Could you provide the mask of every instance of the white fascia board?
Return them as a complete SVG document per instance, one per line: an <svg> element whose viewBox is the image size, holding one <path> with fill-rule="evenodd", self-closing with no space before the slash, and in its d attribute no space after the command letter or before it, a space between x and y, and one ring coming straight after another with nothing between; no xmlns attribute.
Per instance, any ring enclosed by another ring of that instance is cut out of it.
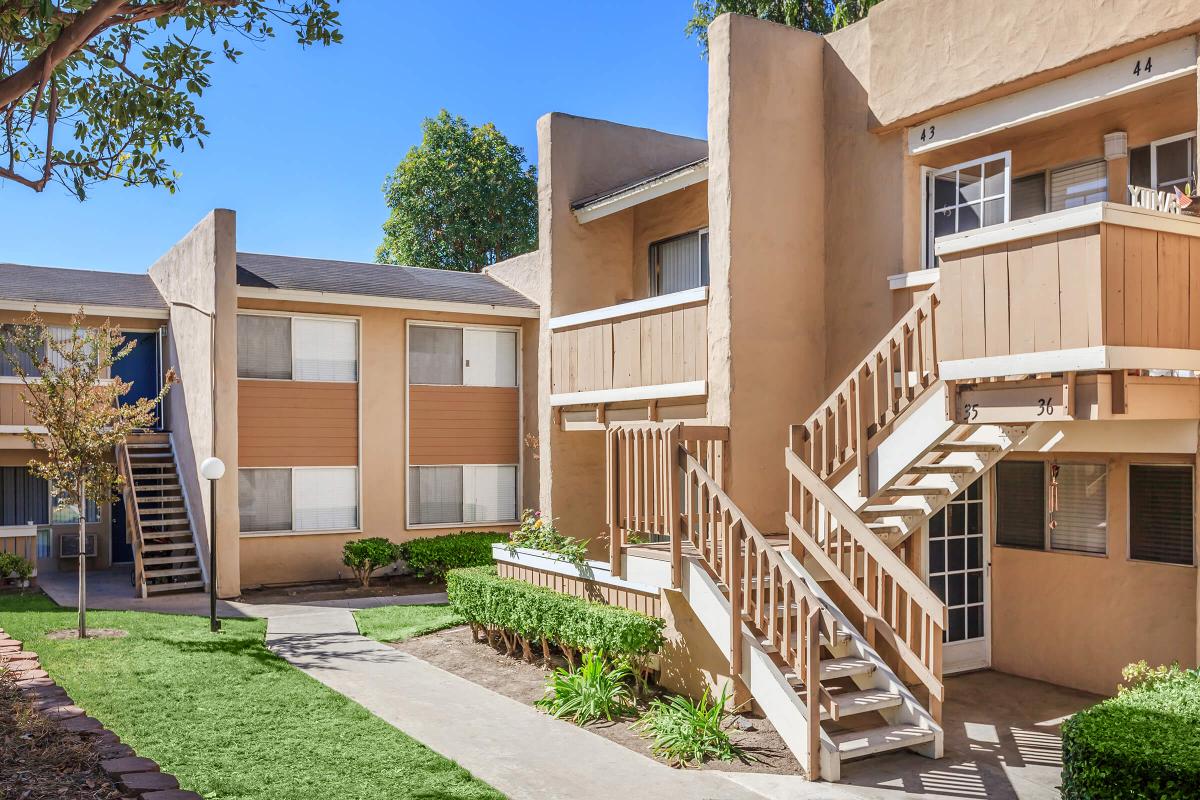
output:
<svg viewBox="0 0 1200 800"><path fill-rule="evenodd" d="M689 168L672 173L659 179L642 184L577 209L574 213L579 223L584 224L707 180L708 176L708 162L704 161Z"/></svg>
<svg viewBox="0 0 1200 800"><path fill-rule="evenodd" d="M599 390L554 394L550 395L550 406L556 406L623 402L682 397L702 396L706 394L706 380L625 388Z"/></svg>
<svg viewBox="0 0 1200 800"><path fill-rule="evenodd" d="M939 268L934 267L910 271L888 276L889 289L898 290L931 286L939 281L940 275Z"/></svg>
<svg viewBox="0 0 1200 800"><path fill-rule="evenodd" d="M293 290L256 287L238 287L238 298L385 308L526 318L537 318L541 315L538 309L476 303L425 300L303 290Z"/></svg>
<svg viewBox="0 0 1200 800"><path fill-rule="evenodd" d="M0 434L24 434L27 430L36 434L44 434L48 433L48 429L44 426L34 425L30 426L22 425L0 425Z"/></svg>
<svg viewBox="0 0 1200 800"><path fill-rule="evenodd" d="M907 129L907 146L910 155L920 154L1116 97L1194 73L1197 67L1195 36L1186 36L1084 71L989 101L931 118Z"/></svg>
<svg viewBox="0 0 1200 800"><path fill-rule="evenodd" d="M705 302L708 298L708 286L691 289L572 314L551 318L548 323L549 330L557 330L611 320L641 315L649 312Z"/></svg>
<svg viewBox="0 0 1200 800"><path fill-rule="evenodd" d="M40 313L76 314L82 306L85 315L91 317L116 317L158 319L169 319L168 309L163 309L100 305L84 303L69 303L0 299L0 310L31 311L36 308Z"/></svg>
<svg viewBox="0 0 1200 800"><path fill-rule="evenodd" d="M1097 371L1127 369L1183 370L1200 371L1200 350L1144 347L1118 347L1096 346L1012 355L943 361L939 362L939 377L945 380L968 380L980 378L1078 371Z"/></svg>

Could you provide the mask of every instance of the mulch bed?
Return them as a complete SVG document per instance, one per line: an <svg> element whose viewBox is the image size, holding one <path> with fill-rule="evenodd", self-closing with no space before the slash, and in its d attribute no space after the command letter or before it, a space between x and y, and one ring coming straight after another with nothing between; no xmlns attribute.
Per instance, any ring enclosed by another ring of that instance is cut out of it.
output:
<svg viewBox="0 0 1200 800"><path fill-rule="evenodd" d="M144 800L203 800L197 793L180 790L174 776L161 772L155 761L139 757L113 733L72 703L70 696L42 669L37 656L0 629L0 800L114 800L132 798Z"/></svg>
<svg viewBox="0 0 1200 800"><path fill-rule="evenodd" d="M469 627L462 626L410 639L391 646L445 670L505 696L530 706L543 696L548 672L538 663L529 663L498 651L485 644L473 641ZM802 774L800 765L768 720L759 716L744 715L754 731L730 730L731 741L753 757L748 763L718 761L705 763L702 768L725 771ZM587 725L585 729L653 759L649 741L632 728L634 719L620 719L610 723L606 721ZM554 666L564 666L565 662L555 657Z"/></svg>
<svg viewBox="0 0 1200 800"><path fill-rule="evenodd" d="M240 599L248 603L265 604L344 599L354 599L374 597L403 596L444 592L445 584L414 576L392 575L372 578L371 587L362 588L357 581L326 581L283 587L252 588L244 591Z"/></svg>

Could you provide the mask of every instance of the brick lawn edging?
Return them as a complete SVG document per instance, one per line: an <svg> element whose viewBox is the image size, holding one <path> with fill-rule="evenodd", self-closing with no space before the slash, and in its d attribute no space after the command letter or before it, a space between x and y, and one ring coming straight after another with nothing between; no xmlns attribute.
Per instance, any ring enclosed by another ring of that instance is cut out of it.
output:
<svg viewBox="0 0 1200 800"><path fill-rule="evenodd" d="M99 721L86 715L83 709L75 705L67 693L42 669L37 654L23 649L22 643L13 639L0 627L0 665L11 673L17 687L40 715L56 722L62 729L91 737L101 759L99 767L114 780L128 797L143 800L203 800L200 794L180 789L176 777L160 770L159 765L151 759L140 757L114 733L104 728Z"/></svg>

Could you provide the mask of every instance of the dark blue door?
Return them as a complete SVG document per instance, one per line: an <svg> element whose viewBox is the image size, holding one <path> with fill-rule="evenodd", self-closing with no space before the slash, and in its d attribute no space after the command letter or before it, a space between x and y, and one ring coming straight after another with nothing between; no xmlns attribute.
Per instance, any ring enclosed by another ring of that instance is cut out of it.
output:
<svg viewBox="0 0 1200 800"><path fill-rule="evenodd" d="M125 339L136 341L136 346L123 358L113 364L111 374L133 385L122 399L123 403L131 403L143 398L156 396L160 386L158 347L159 338L157 332L126 332ZM118 499L112 506L111 537L112 562L120 563L133 561L132 546L126 541L125 520L126 510L122 500ZM161 427L156 420L156 428Z"/></svg>

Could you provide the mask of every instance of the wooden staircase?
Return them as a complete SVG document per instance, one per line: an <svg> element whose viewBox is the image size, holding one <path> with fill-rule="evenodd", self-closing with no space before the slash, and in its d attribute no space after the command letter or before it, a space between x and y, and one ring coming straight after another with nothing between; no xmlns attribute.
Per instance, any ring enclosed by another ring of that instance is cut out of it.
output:
<svg viewBox="0 0 1200 800"><path fill-rule="evenodd" d="M167 433L143 433L130 436L118 452L118 464L125 481L123 492L128 530L135 556L135 583L141 596L173 592L199 591L206 587L172 444Z"/></svg>

